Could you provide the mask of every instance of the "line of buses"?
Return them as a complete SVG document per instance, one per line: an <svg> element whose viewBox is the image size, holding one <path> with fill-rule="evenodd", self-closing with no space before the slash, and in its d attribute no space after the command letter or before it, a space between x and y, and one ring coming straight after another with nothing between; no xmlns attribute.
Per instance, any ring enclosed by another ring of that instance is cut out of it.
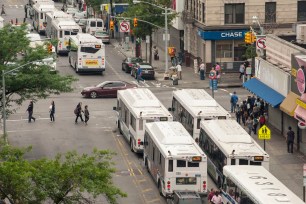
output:
<svg viewBox="0 0 306 204"><path fill-rule="evenodd" d="M142 88L117 91L117 105L113 108L117 113L117 125L120 132L129 143L131 151L143 154L144 165L155 181L162 196L171 197L176 190L194 191L201 195L208 195L207 173L221 190L224 203L229 204L277 204L281 203L292 204L300 204L305 203L269 172L269 156L237 122L231 118L230 114L203 89L185 89L173 91L172 106L167 110L149 89Z"/></svg>
<svg viewBox="0 0 306 204"><path fill-rule="evenodd" d="M105 45L103 44L101 39L97 39L93 34L98 30L104 29L104 23L102 19L97 19L93 18L87 19L86 26L87 24L86 30L90 33L82 33L82 29L76 22L72 15L66 13L55 8L53 0L30 0L31 11L33 15L33 28L40 34L44 34L49 38L54 39L58 41L55 47L55 52L68 54L68 60L70 64L75 70L77 72L99 72L103 74L106 68L105 51Z"/></svg>

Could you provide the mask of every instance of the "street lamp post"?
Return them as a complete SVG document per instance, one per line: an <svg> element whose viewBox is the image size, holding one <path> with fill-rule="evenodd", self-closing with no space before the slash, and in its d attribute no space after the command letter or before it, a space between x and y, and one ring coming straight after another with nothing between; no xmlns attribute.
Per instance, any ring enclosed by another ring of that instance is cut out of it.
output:
<svg viewBox="0 0 306 204"><path fill-rule="evenodd" d="M7 139L6 124L6 96L5 79L5 75L13 72L27 65L34 63L40 62L49 63L50 61L50 59L48 57L47 59L32 61L20 66L13 69L7 71L3 70L2 71L2 88L3 86L2 95L2 103L3 121L3 135L5 143L7 143ZM53 62L53 59L52 60Z"/></svg>
<svg viewBox="0 0 306 204"><path fill-rule="evenodd" d="M133 0L133 2L134 4L139 3L145 3L161 9L164 9L165 21L165 29L164 27L165 31L165 72L169 71L168 70L168 56L167 52L168 44L168 21L167 23L168 19L167 17L168 13L168 8L166 6L164 7L159 6L151 3L149 2L141 1L137 0Z"/></svg>

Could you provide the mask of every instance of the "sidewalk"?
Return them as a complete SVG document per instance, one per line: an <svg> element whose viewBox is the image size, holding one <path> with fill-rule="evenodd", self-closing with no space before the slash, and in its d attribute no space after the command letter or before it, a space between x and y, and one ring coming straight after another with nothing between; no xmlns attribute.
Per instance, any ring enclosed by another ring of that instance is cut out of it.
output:
<svg viewBox="0 0 306 204"><path fill-rule="evenodd" d="M192 67L186 67L183 63L182 68L182 80L179 80L179 85L176 86L179 88L183 87L185 88L200 87L205 88L209 88L209 84L208 73L206 73L206 80L200 80L199 73L195 73L194 68ZM152 59L152 65L155 69L155 74L156 80L166 85L172 85L172 80L164 80L165 64L165 54L163 49L158 48L159 54L159 60L157 61ZM239 73L222 73L221 77L221 81L218 85L218 88L231 87L242 87L242 80L239 79ZM129 50L126 50L126 45L121 45L122 43L117 41L120 39L111 39L111 44L126 57L135 57L135 44L129 43ZM144 42L142 42L142 58L145 59L146 57L146 46ZM168 57L169 63L168 69L172 66L170 61L170 57ZM148 58L149 56L149 44L148 46Z"/></svg>

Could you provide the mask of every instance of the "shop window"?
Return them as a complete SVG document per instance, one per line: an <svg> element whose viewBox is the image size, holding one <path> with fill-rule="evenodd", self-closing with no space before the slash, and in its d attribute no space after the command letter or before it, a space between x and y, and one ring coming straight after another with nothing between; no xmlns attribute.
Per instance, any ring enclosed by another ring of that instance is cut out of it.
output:
<svg viewBox="0 0 306 204"><path fill-rule="evenodd" d="M244 24L244 16L245 8L244 10L245 5L244 3L240 4L241 3L237 4L225 4L224 8L225 10L225 24Z"/></svg>
<svg viewBox="0 0 306 204"><path fill-rule="evenodd" d="M265 5L265 23L275 23L276 21L276 2L266 2Z"/></svg>
<svg viewBox="0 0 306 204"><path fill-rule="evenodd" d="M216 57L219 58L232 58L232 44L218 44L217 42L216 49Z"/></svg>
<svg viewBox="0 0 306 204"><path fill-rule="evenodd" d="M234 50L234 61L242 61L246 60L244 56L246 51L246 47L243 45L239 45L236 47L235 45Z"/></svg>
<svg viewBox="0 0 306 204"><path fill-rule="evenodd" d="M306 21L306 1L298 1L297 16L297 21Z"/></svg>

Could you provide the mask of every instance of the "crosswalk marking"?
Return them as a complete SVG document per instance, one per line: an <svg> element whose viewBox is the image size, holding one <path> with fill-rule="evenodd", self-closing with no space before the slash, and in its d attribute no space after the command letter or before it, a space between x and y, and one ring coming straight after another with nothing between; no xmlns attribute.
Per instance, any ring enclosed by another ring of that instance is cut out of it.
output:
<svg viewBox="0 0 306 204"><path fill-rule="evenodd" d="M138 87L142 87L143 89L143 87L147 88L154 87L160 88L161 87L161 84L162 83L157 83L150 81L145 81L147 82L140 81L139 83L136 81L130 81L131 83L137 85ZM164 88L170 87L166 85L163 85L162 87L166 87Z"/></svg>
<svg viewBox="0 0 306 204"><path fill-rule="evenodd" d="M23 5L8 5L9 8L14 8L12 7L19 8L23 8L25 6Z"/></svg>

